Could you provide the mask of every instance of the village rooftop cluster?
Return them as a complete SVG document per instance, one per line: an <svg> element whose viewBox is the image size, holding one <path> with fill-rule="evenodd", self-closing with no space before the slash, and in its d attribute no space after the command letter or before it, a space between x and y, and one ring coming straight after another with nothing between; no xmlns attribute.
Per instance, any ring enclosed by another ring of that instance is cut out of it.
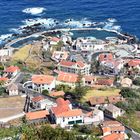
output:
<svg viewBox="0 0 140 140"><path fill-rule="evenodd" d="M133 86L132 79L125 75L134 75L139 73L140 67L140 55L139 46L135 43L132 44L132 38L127 38L108 37L103 40L92 37L80 37L73 39L72 35L68 32L62 32L60 36L53 34L53 36L44 36L42 40L32 42L32 46L37 42L41 42L43 49L47 52L51 52L50 59L55 65L50 74L34 73L28 73L29 77L23 84L22 79L24 78L25 74L19 66L15 65L8 66L4 64L7 63L14 53L14 49L10 47L11 48L5 48L0 50L0 59L4 66L4 70L2 70L0 80L1 86L5 88L7 95L13 98L17 96L26 96L26 99L23 116L24 116L29 124L42 122L46 122L52 125L59 125L63 128L71 129L75 124L82 125L94 125L98 126L102 131L102 135L99 137L104 140L123 140L127 137L125 133L125 126L116 120L118 116L122 116L125 112L124 110L115 106L116 103L121 102L125 102L125 98L124 98L118 93L117 95L97 96L92 95L85 101L88 105L88 109L83 107L81 103L74 99L72 95L67 93L63 90L57 90L57 86L66 86L70 88L70 91L76 88L78 83L79 77L81 78L80 80L82 87L92 90L101 90L106 88L129 87ZM61 47L54 50L54 46L57 46L60 42L62 45ZM47 92L47 95L43 94L43 92Z"/></svg>

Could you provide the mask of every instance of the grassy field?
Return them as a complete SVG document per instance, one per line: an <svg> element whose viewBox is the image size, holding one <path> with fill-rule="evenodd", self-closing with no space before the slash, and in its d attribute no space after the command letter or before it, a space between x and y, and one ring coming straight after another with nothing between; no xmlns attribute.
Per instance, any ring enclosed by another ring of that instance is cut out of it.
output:
<svg viewBox="0 0 140 140"><path fill-rule="evenodd" d="M108 89L98 90L96 89L92 90L88 90L87 94L83 97L83 101L88 101L90 97L103 96L109 96L118 95L120 91L121 90L117 89L110 88Z"/></svg>
<svg viewBox="0 0 140 140"><path fill-rule="evenodd" d="M24 106L25 102L25 98L19 97L21 96L15 96L17 97L2 98L0 98L0 118L3 118L15 115L19 113L22 113L23 111Z"/></svg>
<svg viewBox="0 0 140 140"><path fill-rule="evenodd" d="M126 125L133 129L137 132L140 133L140 112L136 112L134 113L126 114L123 116L122 117L118 117L118 120L122 122Z"/></svg>
<svg viewBox="0 0 140 140"><path fill-rule="evenodd" d="M30 48L33 46L31 45L27 45L21 48L13 54L12 59L15 60L19 60L23 61L28 57Z"/></svg>

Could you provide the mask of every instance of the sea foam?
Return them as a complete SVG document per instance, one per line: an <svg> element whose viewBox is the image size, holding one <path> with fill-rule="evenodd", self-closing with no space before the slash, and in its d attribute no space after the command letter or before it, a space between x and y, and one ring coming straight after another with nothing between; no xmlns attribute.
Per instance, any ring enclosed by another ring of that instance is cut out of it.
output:
<svg viewBox="0 0 140 140"><path fill-rule="evenodd" d="M43 13L46 9L42 7L36 7L32 8L27 8L22 11L24 13L30 14L33 15L37 15Z"/></svg>

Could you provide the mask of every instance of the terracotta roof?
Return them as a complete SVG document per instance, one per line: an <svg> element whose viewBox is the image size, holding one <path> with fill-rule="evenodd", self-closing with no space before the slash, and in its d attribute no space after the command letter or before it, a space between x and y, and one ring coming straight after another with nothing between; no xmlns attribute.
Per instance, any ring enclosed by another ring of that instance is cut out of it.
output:
<svg viewBox="0 0 140 140"><path fill-rule="evenodd" d="M103 79L99 78L101 79L97 79L96 84L100 85L104 85L111 86L113 84L114 80L109 78L101 78Z"/></svg>
<svg viewBox="0 0 140 140"><path fill-rule="evenodd" d="M75 65L77 63L74 62L62 60L59 64L60 65L67 66L67 67Z"/></svg>
<svg viewBox="0 0 140 140"><path fill-rule="evenodd" d="M57 91L50 93L50 96L64 96L65 95L64 91Z"/></svg>
<svg viewBox="0 0 140 140"><path fill-rule="evenodd" d="M71 66L77 65L82 68L86 65L81 61L75 62L74 62L62 60L59 64L60 65L68 67L73 67Z"/></svg>
<svg viewBox="0 0 140 140"><path fill-rule="evenodd" d="M86 80L84 81L94 81L96 78L90 75L85 75L82 77Z"/></svg>
<svg viewBox="0 0 140 140"><path fill-rule="evenodd" d="M106 103L106 97L102 96L100 97L91 97L89 100L89 101L91 105L104 104Z"/></svg>
<svg viewBox="0 0 140 140"><path fill-rule="evenodd" d="M61 106L53 107L51 109L52 111L56 116L62 113L62 112L66 112L70 110L69 106L65 105Z"/></svg>
<svg viewBox="0 0 140 140"><path fill-rule="evenodd" d="M102 125L104 126L102 127L106 127L117 126L122 126L122 124L120 122L116 121L104 121Z"/></svg>
<svg viewBox="0 0 140 140"><path fill-rule="evenodd" d="M108 96L108 99L109 103L116 103L122 101L124 101L124 98L120 95L116 96Z"/></svg>
<svg viewBox="0 0 140 140"><path fill-rule="evenodd" d="M7 77L0 77L0 81L5 81L5 82L9 80Z"/></svg>
<svg viewBox="0 0 140 140"><path fill-rule="evenodd" d="M104 127L102 128L103 134L108 132L112 132L111 131L110 127Z"/></svg>
<svg viewBox="0 0 140 140"><path fill-rule="evenodd" d="M86 65L81 61L78 61L76 62L78 66L82 68L83 67Z"/></svg>
<svg viewBox="0 0 140 140"><path fill-rule="evenodd" d="M60 39L56 37L52 37L51 40L51 41L58 42L60 41Z"/></svg>
<svg viewBox="0 0 140 140"><path fill-rule="evenodd" d="M46 84L50 85L55 79L53 76L47 75L33 75L32 78L32 82L36 84Z"/></svg>
<svg viewBox="0 0 140 140"><path fill-rule="evenodd" d="M31 99L33 103L34 102L38 102L45 99L44 98L43 96L38 96L36 97L35 97Z"/></svg>
<svg viewBox="0 0 140 140"><path fill-rule="evenodd" d="M57 81L65 82L72 83L76 83L77 81L78 75L74 74L67 73L61 72L59 72L57 79Z"/></svg>
<svg viewBox="0 0 140 140"><path fill-rule="evenodd" d="M54 114L58 117L68 117L77 116L81 116L83 114L81 109L72 109L74 110L69 110L65 112L61 112L60 114Z"/></svg>
<svg viewBox="0 0 140 140"><path fill-rule="evenodd" d="M18 66L11 66L7 68L5 68L7 69L3 71L8 72L12 73L16 71L19 71L20 70Z"/></svg>
<svg viewBox="0 0 140 140"><path fill-rule="evenodd" d="M138 65L140 65L140 59L136 59L134 60L130 60L128 63L128 64L130 67L134 67Z"/></svg>
<svg viewBox="0 0 140 140"><path fill-rule="evenodd" d="M69 100L65 100L62 98L58 98L56 101L58 106L69 105L70 103L70 101Z"/></svg>
<svg viewBox="0 0 140 140"><path fill-rule="evenodd" d="M118 133L114 133L110 134L106 136L103 137L102 140L124 140L125 136L124 138L124 134Z"/></svg>
<svg viewBox="0 0 140 140"><path fill-rule="evenodd" d="M113 56L112 53L105 53L107 54L103 53L99 55L99 61L112 60L113 60Z"/></svg>
<svg viewBox="0 0 140 140"><path fill-rule="evenodd" d="M39 111L26 113L26 116L27 120L32 120L44 118L48 115L49 115L49 112L46 110L42 110L44 111Z"/></svg>

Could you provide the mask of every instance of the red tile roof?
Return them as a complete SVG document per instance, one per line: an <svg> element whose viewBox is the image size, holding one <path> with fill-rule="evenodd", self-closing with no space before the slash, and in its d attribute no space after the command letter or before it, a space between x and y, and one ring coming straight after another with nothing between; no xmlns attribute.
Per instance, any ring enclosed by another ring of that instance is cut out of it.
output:
<svg viewBox="0 0 140 140"><path fill-rule="evenodd" d="M86 65L81 61L74 62L62 60L59 64L60 65L68 67L73 67L71 66L77 65L82 68Z"/></svg>
<svg viewBox="0 0 140 140"><path fill-rule="evenodd" d="M92 76L88 75L84 75L83 77L85 80L86 81L94 81L96 78Z"/></svg>
<svg viewBox="0 0 140 140"><path fill-rule="evenodd" d="M128 64L130 67L134 67L138 65L140 65L140 59L136 59L134 60L130 60L128 63Z"/></svg>
<svg viewBox="0 0 140 140"><path fill-rule="evenodd" d="M69 110L65 112L61 112L60 114L56 114L57 117L67 117L80 116L83 114L81 109L72 109L74 110Z"/></svg>
<svg viewBox="0 0 140 140"><path fill-rule="evenodd" d="M67 106L71 103L70 102L69 100L65 100L62 98L58 98L56 101L58 106L68 105Z"/></svg>
<svg viewBox="0 0 140 140"><path fill-rule="evenodd" d="M80 68L81 66L81 68L85 66L85 64L81 61L77 61L76 63Z"/></svg>
<svg viewBox="0 0 140 140"><path fill-rule="evenodd" d="M103 53L99 55L99 61L112 60L113 60L113 56L112 53L107 53L105 54Z"/></svg>
<svg viewBox="0 0 140 140"><path fill-rule="evenodd" d="M32 82L36 84L46 84L50 85L55 79L53 76L47 75L33 75L32 78Z"/></svg>
<svg viewBox="0 0 140 140"><path fill-rule="evenodd" d="M5 69L7 70L4 70L5 72L12 73L16 71L19 71L20 70L18 66L11 66Z"/></svg>
<svg viewBox="0 0 140 140"><path fill-rule="evenodd" d="M58 42L60 41L60 39L56 37L52 37L51 40L51 41Z"/></svg>
<svg viewBox="0 0 140 140"><path fill-rule="evenodd" d="M64 96L65 95L64 91L58 91L50 93L50 96Z"/></svg>
<svg viewBox="0 0 140 140"><path fill-rule="evenodd" d="M44 98L43 96L38 96L33 98L32 97L32 102L38 102L45 99Z"/></svg>
<svg viewBox="0 0 140 140"><path fill-rule="evenodd" d="M46 110L42 110L44 111L39 111L26 113L26 119L29 120L41 119L46 117L48 114L49 116L49 112Z"/></svg>
<svg viewBox="0 0 140 140"><path fill-rule="evenodd" d="M70 67L76 64L75 62L67 61L63 60L58 64L61 65L65 66Z"/></svg>
<svg viewBox="0 0 140 140"><path fill-rule="evenodd" d="M96 84L100 85L104 85L109 86L113 85L114 81L114 79L106 78L100 79L102 78L98 79L97 78Z"/></svg>
<svg viewBox="0 0 140 140"><path fill-rule="evenodd" d="M0 77L0 81L4 81L5 82L9 80L7 77Z"/></svg>
<svg viewBox="0 0 140 140"><path fill-rule="evenodd" d="M125 136L124 138L124 134L118 133L114 133L110 134L106 136L103 137L102 140L124 140Z"/></svg>
<svg viewBox="0 0 140 140"><path fill-rule="evenodd" d="M76 83L78 78L78 75L77 74L73 74L61 72L59 72L57 79L57 81L65 82L72 83Z"/></svg>

